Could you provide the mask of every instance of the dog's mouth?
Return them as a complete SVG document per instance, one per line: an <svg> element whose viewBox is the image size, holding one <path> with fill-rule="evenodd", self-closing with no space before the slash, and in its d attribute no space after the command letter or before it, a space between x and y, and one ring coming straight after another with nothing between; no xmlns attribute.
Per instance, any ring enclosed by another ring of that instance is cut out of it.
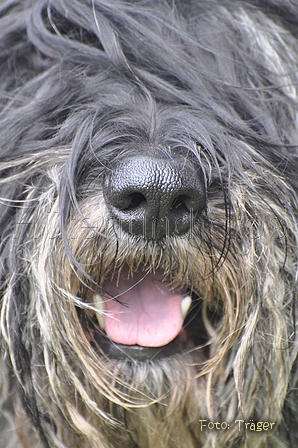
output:
<svg viewBox="0 0 298 448"><path fill-rule="evenodd" d="M164 280L162 272L149 273L143 272L134 272L133 275L121 274L116 281L106 282L101 293L93 293L93 304L96 311L91 317L92 326L88 325L93 344L97 345L105 354L112 358L130 358L141 361L150 359L170 356L178 352L182 352L189 346L190 338L194 336L191 330L193 321L198 319L198 298L189 291L173 287L170 281ZM203 330L199 342L203 347L207 340Z"/></svg>
<svg viewBox="0 0 298 448"><path fill-rule="evenodd" d="M121 275L116 285L111 283L104 286L104 288L109 297L101 296L97 293L94 297L94 304L97 309L96 316L100 326L106 333L110 339L117 343L130 346L135 345L147 347L160 347L168 344L178 335L182 328L183 322L190 307L191 303L191 299L189 295L170 289L169 283L163 282L161 278L156 274L134 273L133 277L128 279Z"/></svg>

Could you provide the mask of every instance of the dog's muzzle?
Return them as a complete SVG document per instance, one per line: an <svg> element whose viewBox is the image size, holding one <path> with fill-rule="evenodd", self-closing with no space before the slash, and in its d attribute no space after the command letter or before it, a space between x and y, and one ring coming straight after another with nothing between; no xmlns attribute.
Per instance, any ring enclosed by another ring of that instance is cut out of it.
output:
<svg viewBox="0 0 298 448"><path fill-rule="evenodd" d="M149 241L155 240L155 244L160 244L164 238L173 236L180 237L188 232L195 223L206 204L206 196L202 172L194 167L188 160L141 157L128 159L112 168L105 177L104 188L104 196L111 219L126 232ZM132 272L125 266L119 275L103 284L103 293L95 294L93 300L97 310L96 317L102 333L106 338L99 343L102 349L113 357L123 357L127 356L139 359L150 358L160 352L160 348L165 356L181 348L181 340L185 340L184 321L191 307L192 302L191 291L173 286L169 277L165 277L163 269Z"/></svg>

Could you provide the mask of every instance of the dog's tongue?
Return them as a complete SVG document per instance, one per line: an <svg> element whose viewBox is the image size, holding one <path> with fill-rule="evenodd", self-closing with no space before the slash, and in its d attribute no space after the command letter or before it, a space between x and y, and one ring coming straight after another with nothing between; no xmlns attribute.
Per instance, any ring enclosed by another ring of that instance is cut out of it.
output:
<svg viewBox="0 0 298 448"><path fill-rule="evenodd" d="M184 318L182 317L181 304L184 296L170 289L169 284L158 279L152 274L134 274L134 277L129 279L121 278L116 287L112 285L105 285L105 290L117 299L105 299L105 306L106 314L104 319L105 323L105 330L110 339L118 343L126 345L136 345L148 347L160 347L165 345L172 341L179 333L182 328Z"/></svg>

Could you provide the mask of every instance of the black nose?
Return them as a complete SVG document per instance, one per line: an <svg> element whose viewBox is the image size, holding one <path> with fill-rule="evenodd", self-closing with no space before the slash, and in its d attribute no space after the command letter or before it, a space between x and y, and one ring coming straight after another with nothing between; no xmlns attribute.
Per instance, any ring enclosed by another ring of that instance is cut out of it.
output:
<svg viewBox="0 0 298 448"><path fill-rule="evenodd" d="M205 206L205 189L201 171L197 171L190 162L183 160L179 161L145 157L128 159L117 166L106 176L104 186L104 194L107 206L113 219L117 220L125 231L151 239L159 239L173 234L180 235L188 231L196 219L199 213Z"/></svg>

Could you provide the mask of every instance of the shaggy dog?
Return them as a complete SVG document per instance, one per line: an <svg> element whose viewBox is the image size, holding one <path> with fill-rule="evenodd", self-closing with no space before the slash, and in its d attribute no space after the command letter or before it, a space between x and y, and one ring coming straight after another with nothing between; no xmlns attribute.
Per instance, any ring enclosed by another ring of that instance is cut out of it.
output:
<svg viewBox="0 0 298 448"><path fill-rule="evenodd" d="M298 58L298 5L292 0L149 0L0 0L0 211L1 355L0 368L1 448L92 448L105 447L138 448L293 447L298 444L296 296L298 239L297 193L298 189L298 116L297 112Z"/></svg>

